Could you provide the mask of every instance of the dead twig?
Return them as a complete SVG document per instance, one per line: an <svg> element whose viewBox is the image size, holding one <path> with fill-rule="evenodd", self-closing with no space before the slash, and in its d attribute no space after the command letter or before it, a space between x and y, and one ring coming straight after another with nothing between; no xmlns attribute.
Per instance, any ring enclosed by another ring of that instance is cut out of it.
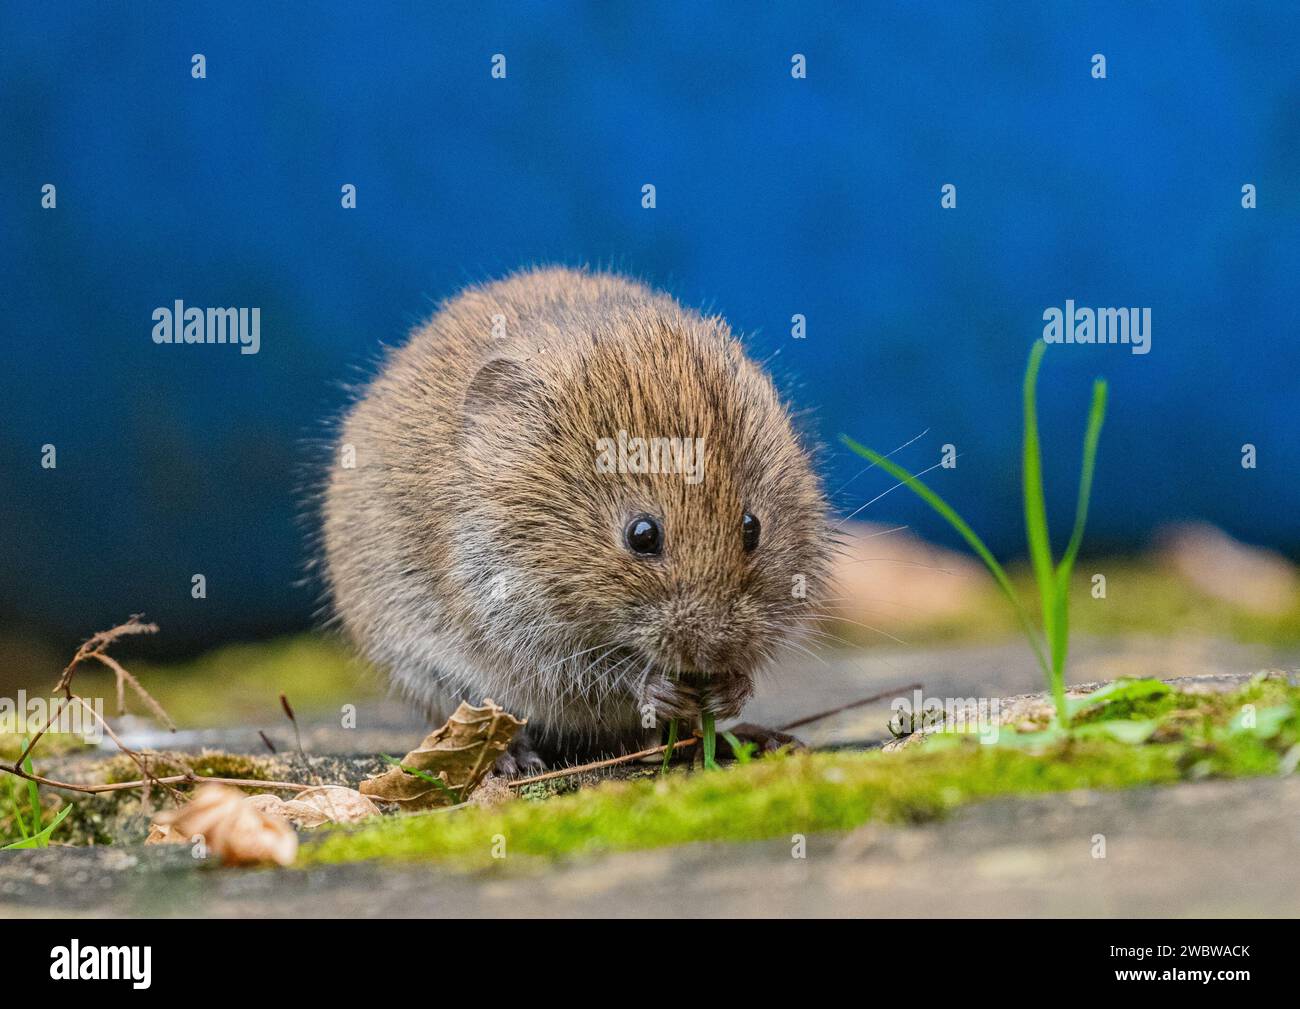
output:
<svg viewBox="0 0 1300 1009"><path fill-rule="evenodd" d="M124 685L130 685L139 698L146 704L157 719L173 732L177 731L175 724L163 708L124 667L111 657L97 651L89 656L112 670L116 678L116 689L119 715L126 714Z"/></svg>
<svg viewBox="0 0 1300 1009"><path fill-rule="evenodd" d="M56 710L44 726L30 739L15 763L21 767L37 743L51 725L56 724L62 713L63 707L68 703L69 697L61 698Z"/></svg>
<svg viewBox="0 0 1300 1009"><path fill-rule="evenodd" d="M175 732L175 725L165 711L122 666L103 653L109 645L123 637L141 634L152 634L158 631L157 625L142 623L140 614L134 614L124 623L93 635L82 644L62 672L54 690L65 694L55 713L39 731L30 739L16 763L20 767L42 737L57 720L67 702L76 698L71 689L72 680L78 667L89 658L101 662L115 673L118 700L120 708L124 706L124 684L128 682L139 695L171 730Z"/></svg>
<svg viewBox="0 0 1300 1009"><path fill-rule="evenodd" d="M281 691L279 698L282 709L293 726L298 753L305 761L306 757L302 745L301 735L295 714L289 702L285 693Z"/></svg>
<svg viewBox="0 0 1300 1009"><path fill-rule="evenodd" d="M190 773L97 785L85 785L60 781L35 774L29 774L20 767L0 763L0 770L49 787L89 794L96 794L119 791L156 785L168 786L177 784L218 783L236 786L301 791L316 787L317 785L253 779L239 779L209 776Z"/></svg>
<svg viewBox="0 0 1300 1009"><path fill-rule="evenodd" d="M76 669L84 660L101 655L108 646L123 637L142 634L153 634L159 632L156 624L141 622L141 614L133 614L126 622L91 636L78 649L62 674L54 690L67 692L70 688L71 682Z"/></svg>
<svg viewBox="0 0 1300 1009"><path fill-rule="evenodd" d="M647 757L664 753L668 748L666 744L660 745L625 755L561 769L525 778L513 779L504 782L507 786L513 788L611 766L632 762ZM697 745L698 737L691 737L677 742L673 747L674 751Z"/></svg>
<svg viewBox="0 0 1300 1009"><path fill-rule="evenodd" d="M145 755L129 747L120 739L106 720L83 698L73 693L71 699L77 701L103 729L120 751L128 757L139 767L142 777L146 782L154 778ZM149 787L145 785L145 805L149 806ZM179 799L178 795L174 789L169 789L173 799Z"/></svg>
<svg viewBox="0 0 1300 1009"><path fill-rule="evenodd" d="M53 716L29 741L16 761L11 764L0 763L0 771L47 787L91 795L110 793L140 788L144 790L144 802L147 808L153 786L165 787L173 800L179 802L183 797L174 786L216 783L239 787L300 792L317 786L311 784L199 775L191 771L161 776L154 774L150 766L151 755L136 751L126 745L103 716L81 696L73 692L72 683L76 671L83 662L94 660L104 665L114 673L119 711L124 712L125 688L129 685L159 719L175 732L175 725L162 707L125 668L104 652L111 644L126 636L157 633L157 625L143 623L138 615L134 615L125 623L94 635L81 645L61 675L55 690L63 692ZM139 767L141 776L138 780L97 784L82 784L58 780L26 771L24 764L39 740L58 720L66 706L74 703L80 705L105 732L117 747ZM305 759L296 720L287 700L282 693L281 702L294 727L300 754ZM274 753L274 748L263 734L268 746Z"/></svg>
<svg viewBox="0 0 1300 1009"><path fill-rule="evenodd" d="M791 730L835 715L856 708L910 691L922 689L922 685L918 683L913 683L902 687L895 688L862 698L841 706L804 717L779 727L778 731L787 732Z"/></svg>
<svg viewBox="0 0 1300 1009"><path fill-rule="evenodd" d="M666 743L625 755L561 769L529 777L506 781L507 786L513 788L631 762L666 752L668 748ZM922 689L921 683L914 683L868 696L838 707L807 716L781 726L777 730L783 732L827 718L840 713L909 691ZM692 737L678 742L673 747L674 751L695 746L699 737Z"/></svg>
<svg viewBox="0 0 1300 1009"><path fill-rule="evenodd" d="M73 657L61 674L54 690L64 694L51 718L32 736L13 765L0 764L0 769L29 780L78 791L90 791L89 787L57 782L27 773L23 766L39 741L59 719L68 703L77 703L100 725L119 749L140 768L141 780L126 787L143 787L145 791L145 805L149 804L151 783L167 786L174 800L180 797L169 780L165 781L153 775L145 757L124 744L106 720L81 696L73 692L72 683L77 669L86 661L95 660L114 672L119 712L125 713L125 688L128 684L159 719L172 731L176 731L175 725L162 707L124 667L105 653L109 646L124 637L158 632L158 625L142 622L140 614L134 614L124 623L93 635L80 645Z"/></svg>

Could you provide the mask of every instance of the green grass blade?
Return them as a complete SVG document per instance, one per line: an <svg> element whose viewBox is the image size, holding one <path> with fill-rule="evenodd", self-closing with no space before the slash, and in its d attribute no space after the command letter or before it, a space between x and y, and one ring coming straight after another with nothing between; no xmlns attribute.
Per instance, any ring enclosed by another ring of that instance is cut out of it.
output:
<svg viewBox="0 0 1300 1009"><path fill-rule="evenodd" d="M1023 384L1023 410L1022 475L1025 521L1029 553L1040 595L1045 635L1055 657L1058 645L1058 635L1055 629L1055 570L1052 556L1042 477L1041 449L1036 410L1036 393L1037 377L1047 345L1040 339L1032 348Z"/></svg>
<svg viewBox="0 0 1300 1009"><path fill-rule="evenodd" d="M22 840L0 847L0 850L11 850L35 848L44 848L48 846L50 837L53 831L62 823L73 807L73 803L69 803L56 814L51 823L37 833Z"/></svg>
<svg viewBox="0 0 1300 1009"><path fill-rule="evenodd" d="M716 740L715 717L712 712L701 712L703 751L703 765L705 769L713 770L717 769L716 756Z"/></svg>
<svg viewBox="0 0 1300 1009"><path fill-rule="evenodd" d="M30 836L28 828L21 811L20 789L17 783L19 779L15 776L7 775L8 779L13 813L21 838L25 839Z"/></svg>
<svg viewBox="0 0 1300 1009"><path fill-rule="evenodd" d="M1031 350L1023 385L1024 428L1022 446L1022 471L1025 524L1030 557L1040 598L1043 630L1048 654L1043 651L1035 627L1004 570L973 530L944 500L914 475L845 435L840 437L845 445L909 487L957 530L988 568L1011 604L1051 688L1059 726L1068 726L1069 712L1065 699L1064 673L1068 650L1070 581L1085 529L1100 434L1106 410L1107 384L1099 379L1095 382L1084 443L1083 459L1075 521L1069 542L1058 566L1053 562L1043 483L1041 443L1036 406L1037 381L1047 344L1037 340Z"/></svg>
<svg viewBox="0 0 1300 1009"><path fill-rule="evenodd" d="M1046 677L1050 678L1050 669L1029 617L1007 574L980 538L950 505L918 478L879 453L860 444L845 434L840 439L850 450L874 463L914 492L941 516L960 534L989 569L1004 594L1011 603Z"/></svg>
<svg viewBox="0 0 1300 1009"><path fill-rule="evenodd" d="M1094 383L1088 421L1085 435L1079 492L1074 525L1069 543L1059 567L1071 572L1080 548L1087 518L1100 435L1105 416L1108 397L1108 386L1104 379L1097 379Z"/></svg>
<svg viewBox="0 0 1300 1009"><path fill-rule="evenodd" d="M666 772L668 770L678 738L679 725L677 719L671 719L669 724L667 744L661 769L661 773Z"/></svg>
<svg viewBox="0 0 1300 1009"><path fill-rule="evenodd" d="M1062 675L1068 654L1069 636L1069 615L1068 608L1071 578L1085 529L1101 429L1104 421L1108 397L1108 387L1104 380L1098 379L1094 383L1089 415L1085 434L1079 491L1074 525L1069 543L1054 576L1054 607L1053 620L1060 642L1053 642L1053 665Z"/></svg>
<svg viewBox="0 0 1300 1009"><path fill-rule="evenodd" d="M38 833L41 829L42 811L37 783L28 779L27 783L29 804L31 811L31 830ZM24 758L22 768L29 776L34 772L30 754ZM28 740L25 736L22 741L23 749L27 748Z"/></svg>

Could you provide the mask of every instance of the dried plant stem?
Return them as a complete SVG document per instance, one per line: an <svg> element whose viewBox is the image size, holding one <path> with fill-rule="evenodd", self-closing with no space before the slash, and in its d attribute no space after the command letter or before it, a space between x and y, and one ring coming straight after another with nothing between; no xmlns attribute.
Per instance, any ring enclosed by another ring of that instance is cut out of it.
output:
<svg viewBox="0 0 1300 1009"><path fill-rule="evenodd" d="M671 746L664 744L616 757L561 769L529 777L506 781L507 786L513 788L631 762L662 753L666 754ZM907 691L923 689L919 682L878 693L829 710L804 717L780 727L778 731L786 731ZM673 743L671 749L676 750L695 746L701 739L697 736Z"/></svg>
<svg viewBox="0 0 1300 1009"><path fill-rule="evenodd" d="M96 634L83 642L61 674L54 691L64 693L53 715L27 743L19 757L12 765L0 764L0 770L39 784L75 791L91 793L138 787L144 788L146 804L153 784L167 786L175 799L177 793L170 786L177 783L199 780L217 780L188 775L159 778L151 773L147 758L124 744L106 720L81 696L73 692L72 684L76 671L83 662L94 659L114 672L119 711L124 711L125 688L128 684L151 710L171 731L175 731L175 725L162 707L125 668L105 653L109 645L126 636L157 633L157 625L143 623L137 613L122 624ZM134 782L118 783L108 786L85 786L62 782L27 773L22 768L39 741L60 718L66 706L76 702L101 726L121 752L128 756L140 769L141 779Z"/></svg>
<svg viewBox="0 0 1300 1009"><path fill-rule="evenodd" d="M130 685L137 695L149 708L156 718L164 724L169 731L176 732L176 726L163 708L124 667L108 655L101 653L94 653L90 656L110 669L115 673L118 708L119 715L125 714L125 698L124 685Z"/></svg>
<svg viewBox="0 0 1300 1009"><path fill-rule="evenodd" d="M569 776L587 771L631 762L666 752L669 748L667 744L661 744L637 752L580 765L578 765L524 778L508 780L504 783L509 787L514 788L543 781ZM677 750L694 746L700 741L696 736L673 743L672 749Z"/></svg>
<svg viewBox="0 0 1300 1009"><path fill-rule="evenodd" d="M59 701L58 707L53 715L41 729L33 735L15 763L19 768L23 765L37 743L48 730L51 725L56 724L69 697L65 697Z"/></svg>
<svg viewBox="0 0 1300 1009"><path fill-rule="evenodd" d="M152 778L151 772L147 762L142 755L124 744L104 718L83 698L78 695L69 693L69 698L79 703L104 730L120 751L131 759L139 768L143 779L147 782ZM149 787L145 785L146 801L148 801Z"/></svg>
<svg viewBox="0 0 1300 1009"><path fill-rule="evenodd" d="M907 692L922 689L922 685L918 682L895 688L862 698L841 706L804 717L779 727L779 731L787 732L791 730L835 715L840 713Z"/></svg>
<svg viewBox="0 0 1300 1009"><path fill-rule="evenodd" d="M172 786L183 784L217 783L240 787L301 791L317 786L299 783L218 777L186 773L159 777L150 772L147 756L126 746L103 717L83 698L71 691L71 684L75 671L82 662L92 659L108 667L115 675L119 710L124 706L126 684L130 685L155 715L174 732L176 727L164 710L128 671L103 652L111 643L127 635L156 633L157 625L141 623L138 615L133 615L126 623L94 635L82 644L62 674L55 689L64 693L54 716L31 739L13 765L0 763L0 771L49 787L87 794L102 794L138 788L149 790L155 785L167 787L175 798L177 794ZM39 741L69 702L77 702L100 724L118 748L140 767L141 779L95 785L86 785L60 781L24 771L23 764ZM507 786L513 788L632 762L664 753L666 764L672 752L693 748L702 741L699 735L677 741L673 732L668 743L651 747L629 754L508 781ZM907 691L921 689L919 682L875 694L826 711L807 716L781 726L779 731L787 731ZM298 725L285 697L281 694L281 702L298 734ZM301 740L298 735L298 749L302 755Z"/></svg>
<svg viewBox="0 0 1300 1009"><path fill-rule="evenodd" d="M86 659L100 656L108 646L120 638L132 635L157 633L158 625L141 623L140 614L134 614L125 623L95 634L80 646L70 662L65 668L55 689L57 691L65 691L69 689L76 668ZM137 683L136 689L141 689Z"/></svg>
<svg viewBox="0 0 1300 1009"><path fill-rule="evenodd" d="M59 781L35 774L29 774L19 767L0 763L0 770L49 787L89 794L98 794L159 785L166 786L180 784L217 783L235 786L302 791L318 786L308 784L250 779L239 779L199 775L191 773L147 778L138 780L97 785L85 785Z"/></svg>

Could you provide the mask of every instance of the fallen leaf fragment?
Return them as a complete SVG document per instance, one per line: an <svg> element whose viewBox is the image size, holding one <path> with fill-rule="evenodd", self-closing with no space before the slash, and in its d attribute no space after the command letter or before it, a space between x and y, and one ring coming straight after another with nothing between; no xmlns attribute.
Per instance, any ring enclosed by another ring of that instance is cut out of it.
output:
<svg viewBox="0 0 1300 1009"><path fill-rule="evenodd" d="M297 835L287 819L246 802L247 796L234 787L208 782L199 787L190 802L180 808L160 814L151 825L147 843L188 843L201 836L208 852L227 865L250 865L270 862L282 865L290 865L296 856L298 844Z"/></svg>
<svg viewBox="0 0 1300 1009"><path fill-rule="evenodd" d="M276 795L264 794L246 797L245 802L264 812L282 817L302 828L311 828L326 823L352 823L380 815L380 810L369 798L354 789L332 785L325 785L304 790L291 799L285 800Z"/></svg>
<svg viewBox="0 0 1300 1009"><path fill-rule="evenodd" d="M179 832L170 824L162 824L154 822L149 825L149 833L144 843L149 844L176 843L188 843L188 838Z"/></svg>
<svg viewBox="0 0 1300 1009"><path fill-rule="evenodd" d="M378 800L395 803L406 810L451 805L466 799L493 768L497 759L507 748L514 735L525 723L506 712L491 699L485 699L480 708L463 701L446 723L426 737L420 745L401 759L400 766L360 783L360 792ZM411 774L404 768L421 773Z"/></svg>

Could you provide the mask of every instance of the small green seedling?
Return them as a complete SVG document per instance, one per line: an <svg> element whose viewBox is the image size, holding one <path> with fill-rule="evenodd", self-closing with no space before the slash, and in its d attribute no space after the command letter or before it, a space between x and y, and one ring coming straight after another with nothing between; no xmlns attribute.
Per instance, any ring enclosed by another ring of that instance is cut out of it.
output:
<svg viewBox="0 0 1300 1009"><path fill-rule="evenodd" d="M21 810L21 794L17 776L8 775L11 799L14 817L21 836L19 840L0 846L0 850L10 850L48 847L51 835L73 808L71 802L57 812L49 824L42 827L42 810L37 782L27 780L27 794L31 825L30 830ZM30 755L23 760L22 769L29 775L34 773ZM28 741L25 737L22 741L23 750L27 749Z"/></svg>
<svg viewBox="0 0 1300 1009"><path fill-rule="evenodd" d="M48 847L52 833L63 821L72 810L72 803L69 803L57 812L49 824L35 833L30 835L25 834L22 839L0 847L0 851L5 850L11 850ZM21 828L25 831L25 827Z"/></svg>
<svg viewBox="0 0 1300 1009"><path fill-rule="evenodd" d="M742 765L748 764L754 757L757 751L757 745L751 741L741 742L732 732L724 732L723 736L729 745L737 762Z"/></svg>
<svg viewBox="0 0 1300 1009"><path fill-rule="evenodd" d="M669 721L668 735L664 757L661 769L661 773L665 773L669 768L676 744L678 740L679 724L677 719L673 719Z"/></svg>
<svg viewBox="0 0 1300 1009"><path fill-rule="evenodd" d="M1065 667L1069 641L1068 608L1071 575L1080 547L1086 521L1100 433L1104 419L1107 400L1107 382L1095 379L1084 441L1080 483L1073 531L1059 564L1053 563L1042 480L1041 452L1036 409L1036 382L1046 344L1039 340L1031 351L1023 386L1024 432L1022 446L1022 487L1029 552L1040 596L1042 615L1042 636L1047 644L1046 652L1026 609L1006 573L984 543L950 505L915 476L882 455L843 435L844 444L903 483L942 516L965 540L986 565L1014 609L1052 692L1059 728L1069 727L1070 714L1065 699Z"/></svg>
<svg viewBox="0 0 1300 1009"><path fill-rule="evenodd" d="M703 765L705 769L716 770L718 766L716 759L716 734L715 715L704 711L701 715L701 738L703 753ZM667 742L660 773L668 771L679 733L679 723L676 718L669 722Z"/></svg>

